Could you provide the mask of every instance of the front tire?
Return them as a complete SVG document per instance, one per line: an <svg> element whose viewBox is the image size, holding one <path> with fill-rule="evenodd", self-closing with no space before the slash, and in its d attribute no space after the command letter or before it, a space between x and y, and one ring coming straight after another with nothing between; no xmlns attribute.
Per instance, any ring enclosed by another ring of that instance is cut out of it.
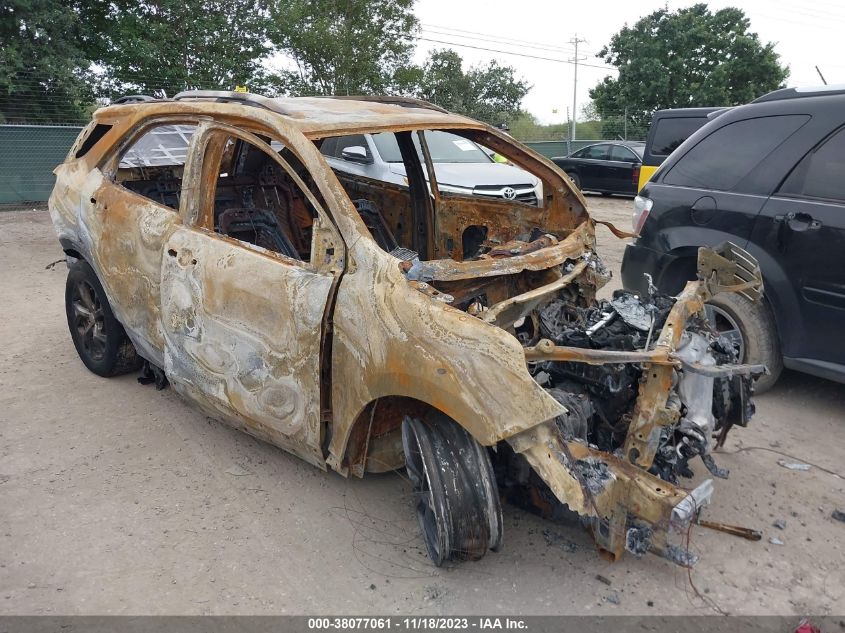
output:
<svg viewBox="0 0 845 633"><path fill-rule="evenodd" d="M495 479L488 452L467 431L443 414L437 413L422 419L406 417L402 424L402 438L408 475L414 487L416 512L428 554L437 567L450 560L480 560L490 548L495 551L501 547L503 528L502 512Z"/></svg>
<svg viewBox="0 0 845 633"><path fill-rule="evenodd" d="M143 363L121 325L116 319L109 305L105 292L94 271L88 263L81 260L71 265L67 277L65 298L67 320L71 336L80 359L91 372L102 377L110 377L138 370Z"/></svg>
<svg viewBox="0 0 845 633"><path fill-rule="evenodd" d="M715 330L729 339L740 350L739 362L749 364L763 364L769 369L769 374L761 376L755 381L755 392L759 394L772 389L783 369L783 362L778 335L771 310L763 298L755 303L737 293L725 292L714 296L705 306L705 314Z"/></svg>

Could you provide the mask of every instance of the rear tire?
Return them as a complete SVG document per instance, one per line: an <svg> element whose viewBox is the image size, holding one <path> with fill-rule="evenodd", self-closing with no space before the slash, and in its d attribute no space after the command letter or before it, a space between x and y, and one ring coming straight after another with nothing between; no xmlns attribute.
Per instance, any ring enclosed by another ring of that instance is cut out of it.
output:
<svg viewBox="0 0 845 633"><path fill-rule="evenodd" d="M711 297L704 309L714 329L725 334L730 338L735 339L741 350L739 362L749 364L765 364L770 374L760 376L755 382L755 392L759 394L769 390L775 384L783 369L783 362L778 335L771 310L765 299L754 302L736 293L725 292Z"/></svg>
<svg viewBox="0 0 845 633"><path fill-rule="evenodd" d="M488 452L460 426L443 414L436 413L424 419L406 417L402 424L402 437L407 471L414 488L416 512L428 554L437 567L450 560L480 560L489 549L498 550L501 546L503 530L502 512L495 479Z"/></svg>
<svg viewBox="0 0 845 633"><path fill-rule="evenodd" d="M67 320L71 336L80 359L91 372L102 377L110 377L138 370L143 362L110 308L106 294L94 271L88 263L80 260L72 265L68 273L65 296Z"/></svg>
<svg viewBox="0 0 845 633"><path fill-rule="evenodd" d="M581 190L581 182L580 178L578 174L574 172L567 172L567 175L576 189Z"/></svg>

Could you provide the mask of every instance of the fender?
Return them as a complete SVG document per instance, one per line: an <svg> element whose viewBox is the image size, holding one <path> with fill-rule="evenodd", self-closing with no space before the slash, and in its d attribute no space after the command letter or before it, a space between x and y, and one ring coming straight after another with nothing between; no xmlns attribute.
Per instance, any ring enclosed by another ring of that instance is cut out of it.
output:
<svg viewBox="0 0 845 633"><path fill-rule="evenodd" d="M350 267L340 281L333 318L331 399L333 424L327 464L345 474L342 462L353 425L364 407L378 397L403 396L424 402L446 414L462 426L483 445L489 445L564 413L564 409L535 382L527 370L523 348L516 338L499 328L432 298L410 286L398 266L398 261L384 252L369 239L360 239L350 249Z"/></svg>

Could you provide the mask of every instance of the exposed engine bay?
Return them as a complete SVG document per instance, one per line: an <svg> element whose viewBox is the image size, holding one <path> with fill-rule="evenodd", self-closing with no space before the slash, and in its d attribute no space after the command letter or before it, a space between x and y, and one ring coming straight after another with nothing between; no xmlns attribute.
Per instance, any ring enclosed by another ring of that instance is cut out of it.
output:
<svg viewBox="0 0 845 633"><path fill-rule="evenodd" d="M621 475L601 455L613 456L620 463L634 463L658 479L673 485L683 499L670 511L676 534L697 517L712 492L711 479L686 494L681 483L695 476L689 463L698 457L712 476L727 479L729 471L718 466L712 454L735 425L746 426L754 412L752 379L766 371L764 366L740 365L739 349L706 320L700 308L712 293L731 289L758 298L761 287L756 262L732 243L716 250L701 249L699 276L678 298L659 293L651 284L645 298L624 290L616 290L611 300L596 300L595 291L609 279L601 260L591 251L563 263L557 271L522 272L509 276L437 283L437 262L422 263L416 258L402 266L410 282L435 299L449 303L489 323L508 329L524 345L530 374L567 411L553 420L553 439L538 442L539 456L552 446L559 449L558 456L582 491L582 506L562 501L561 491L554 491L538 466L515 441L501 442L492 459L497 482L504 498L548 517L561 516L566 505L583 515L601 549L616 559L623 549L640 555L651 549L685 567L695 563L695 556L672 541L671 529L630 518L625 505L613 509L607 518L596 501ZM555 243L554 236L534 234L476 257L486 259L530 252ZM573 453L584 446L590 452L580 457ZM652 481L653 490L658 497L665 492ZM655 542L655 531L663 534Z"/></svg>
<svg viewBox="0 0 845 633"><path fill-rule="evenodd" d="M689 461L698 455L713 476L727 478L728 472L716 465L711 453L712 448L723 443L728 432L734 424L746 425L755 408L751 401L752 381L751 376L715 377L687 371L675 373L668 405L679 412L678 422L663 427L654 463L649 471L667 481L677 484L680 477L692 478ZM532 375L549 393L569 410L569 415L558 418L557 424L565 439L582 441L612 454L624 445L644 368L634 363L594 365L578 362L547 361L533 364ZM617 291L611 301L601 301L589 307L580 307L561 299L554 300L539 313L540 334L557 345L588 349L627 351L651 350L674 304L673 297L656 293L645 300L627 291ZM688 321L677 358L712 366L738 362L738 350L726 339L720 336L699 316Z"/></svg>

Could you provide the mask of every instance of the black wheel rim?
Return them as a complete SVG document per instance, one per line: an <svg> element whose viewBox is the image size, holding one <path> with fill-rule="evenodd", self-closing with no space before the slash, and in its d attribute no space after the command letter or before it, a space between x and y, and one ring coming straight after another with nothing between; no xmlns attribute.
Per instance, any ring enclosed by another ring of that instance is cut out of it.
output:
<svg viewBox="0 0 845 633"><path fill-rule="evenodd" d="M81 280L75 284L72 291L71 302L73 313L73 325L85 354L93 361L100 361L105 357L107 342L104 324L104 313L102 303L95 288L87 280Z"/></svg>
<svg viewBox="0 0 845 633"><path fill-rule="evenodd" d="M738 324L733 317L724 310L717 306L710 304L705 304L704 309L705 316L713 329L718 335L726 338L733 346L738 354L739 362L744 362L745 358L745 346L743 336Z"/></svg>

